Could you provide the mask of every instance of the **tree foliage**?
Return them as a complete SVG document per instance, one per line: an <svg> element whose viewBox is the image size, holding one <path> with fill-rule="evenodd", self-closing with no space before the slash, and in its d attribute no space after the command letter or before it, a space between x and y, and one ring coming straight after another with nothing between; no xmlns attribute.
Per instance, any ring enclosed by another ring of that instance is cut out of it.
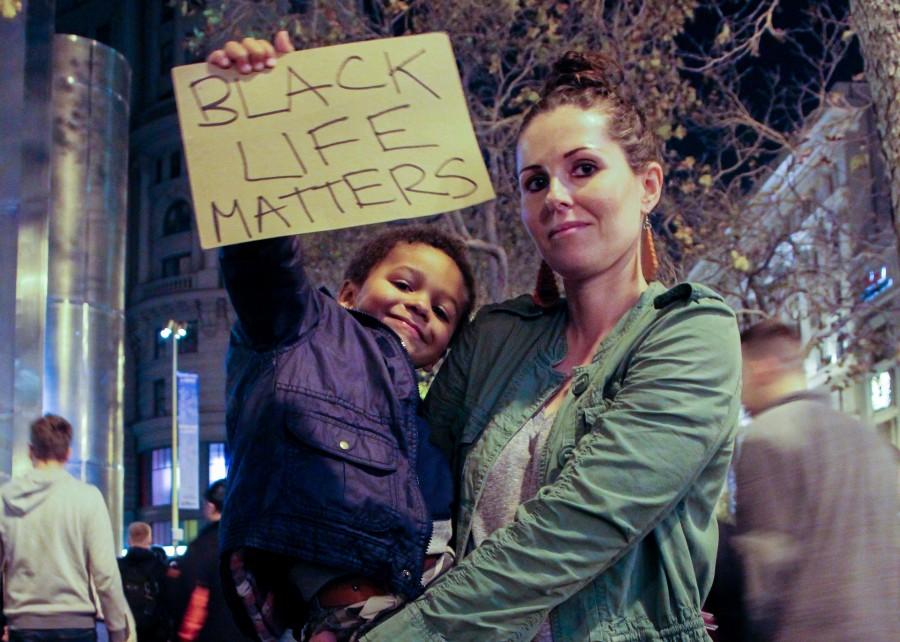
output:
<svg viewBox="0 0 900 642"><path fill-rule="evenodd" d="M551 63L568 49L601 51L621 63L627 90L665 143L667 190L654 218L654 228L680 276L695 274L726 293L748 323L757 315L802 319L827 360L832 352L861 368L875 355L896 350L890 295L863 301L859 275L881 268L886 241L878 222L889 213L870 195L884 167L878 149L866 140L871 101L857 88L838 90L835 84L857 45L845 5L837 1L801 1L805 9L786 11L779 0L747 3L742 0L522 0L427 2L412 0L180 0L181 12L196 17L197 27L186 44L200 54L242 35L270 38L277 29L288 29L298 49L429 31L446 31L451 37L475 129L498 196L495 201L441 217L444 223L466 238L477 256L484 298L492 300L530 290L539 260L518 219L514 150L522 116L534 102ZM349 230L321 235L315 242L332 267L356 232ZM840 347L831 351L834 336L840 336ZM332 284L338 275L324 275Z"/></svg>

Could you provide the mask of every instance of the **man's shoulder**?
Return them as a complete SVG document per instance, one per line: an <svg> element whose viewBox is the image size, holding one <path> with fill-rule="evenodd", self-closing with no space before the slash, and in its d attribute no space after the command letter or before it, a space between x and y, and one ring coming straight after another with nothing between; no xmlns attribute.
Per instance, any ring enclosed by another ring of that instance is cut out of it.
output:
<svg viewBox="0 0 900 642"><path fill-rule="evenodd" d="M117 559L120 571L124 571L127 569L138 569L149 574L165 574L167 566L158 556L148 549L137 549L131 548L124 556Z"/></svg>
<svg viewBox="0 0 900 642"><path fill-rule="evenodd" d="M57 484L56 492L61 496L64 497L66 502L84 509L97 509L105 505L102 493L96 486L76 478L69 474L64 475L66 476L60 478Z"/></svg>
<svg viewBox="0 0 900 642"><path fill-rule="evenodd" d="M851 440L863 438L873 431L860 420L836 408L831 403L826 392L818 391L804 391L782 399L757 415L745 429L745 441L750 442L756 440L765 441L775 445L799 448L831 435L836 435Z"/></svg>

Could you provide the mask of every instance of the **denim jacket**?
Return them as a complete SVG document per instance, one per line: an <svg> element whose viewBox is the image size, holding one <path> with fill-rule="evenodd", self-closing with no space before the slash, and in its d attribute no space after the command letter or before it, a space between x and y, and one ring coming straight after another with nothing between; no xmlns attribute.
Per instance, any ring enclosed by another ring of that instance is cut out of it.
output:
<svg viewBox="0 0 900 642"><path fill-rule="evenodd" d="M370 641L402 640L472 642L531 640L547 616L556 641L707 641L700 610L712 580L718 535L713 511L730 462L740 403L740 347L734 314L716 293L686 282L669 290L653 282L600 346L591 363L575 368L569 392L558 410L541 458L542 487L537 496L518 507L515 522L495 532L417 599L362 639ZM543 405L563 381L553 366L565 355L566 306L538 309L527 296L483 309L452 350L428 395L426 413L461 482L456 520L457 552L466 551L474 513L488 471L516 430Z"/></svg>
<svg viewBox="0 0 900 642"><path fill-rule="evenodd" d="M370 316L346 310L325 293L310 286L302 269L298 238L288 237L251 242L223 248L220 257L226 287L237 315L227 358L227 429L231 460L220 534L222 552L249 546L355 574L388 579L391 590L408 598L419 594L424 556L432 531L432 519L448 519L452 485L448 464L442 453L429 443L427 426L421 417L418 387L413 365L395 332Z"/></svg>

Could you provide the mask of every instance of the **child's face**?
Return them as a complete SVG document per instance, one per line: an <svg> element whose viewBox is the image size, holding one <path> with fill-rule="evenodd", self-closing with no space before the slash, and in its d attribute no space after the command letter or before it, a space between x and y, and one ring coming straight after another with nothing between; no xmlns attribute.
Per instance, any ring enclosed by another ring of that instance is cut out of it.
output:
<svg viewBox="0 0 900 642"><path fill-rule="evenodd" d="M338 297L342 305L362 311L382 321L400 336L416 367L432 366L443 355L454 332L460 321L460 315L466 300L466 292L462 273L454 261L442 251L423 243L398 243L383 260L374 266L362 284L344 283Z"/></svg>

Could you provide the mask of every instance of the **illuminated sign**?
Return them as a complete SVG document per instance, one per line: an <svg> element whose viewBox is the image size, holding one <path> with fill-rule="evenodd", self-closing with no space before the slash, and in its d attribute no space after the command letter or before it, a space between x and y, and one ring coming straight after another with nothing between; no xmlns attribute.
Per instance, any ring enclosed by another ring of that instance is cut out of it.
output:
<svg viewBox="0 0 900 642"><path fill-rule="evenodd" d="M882 266L878 272L873 270L868 273L865 286L861 295L861 300L867 302L871 301L893 286L894 281L893 278L888 276L886 266Z"/></svg>

